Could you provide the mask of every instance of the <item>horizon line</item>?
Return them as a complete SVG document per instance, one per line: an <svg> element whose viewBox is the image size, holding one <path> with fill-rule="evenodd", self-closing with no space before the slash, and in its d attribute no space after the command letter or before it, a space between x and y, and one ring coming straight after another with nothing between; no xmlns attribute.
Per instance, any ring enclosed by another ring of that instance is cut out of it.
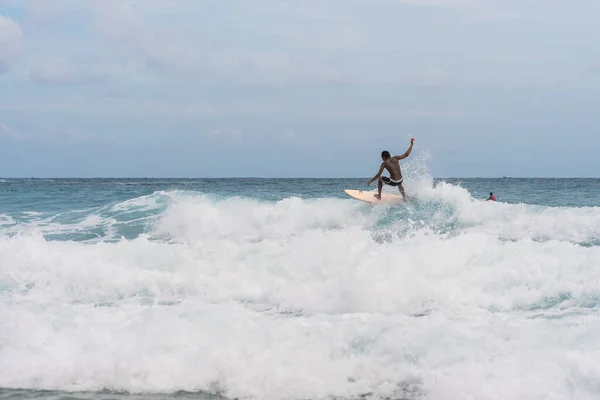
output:
<svg viewBox="0 0 600 400"><path fill-rule="evenodd" d="M38 179L91 179L154 179L177 180L221 179L255 179L268 180L279 179L283 180L300 179L369 179L371 176L359 177L313 177L309 176L285 177L244 176L218 176L180 177L175 176L169 177L141 176L92 176L88 177L66 176L50 176L46 177L40 176L32 176L28 177L0 177L2 180L11 179L17 180ZM541 176L479 176L471 177L447 176L445 177L433 177L433 179L495 179L500 180L523 179L600 179L600 177L584 176L563 177Z"/></svg>

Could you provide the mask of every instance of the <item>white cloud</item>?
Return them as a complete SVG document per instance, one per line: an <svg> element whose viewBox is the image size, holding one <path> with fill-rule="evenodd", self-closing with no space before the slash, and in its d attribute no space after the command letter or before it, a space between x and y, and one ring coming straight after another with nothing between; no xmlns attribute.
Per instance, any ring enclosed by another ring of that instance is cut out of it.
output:
<svg viewBox="0 0 600 400"><path fill-rule="evenodd" d="M121 67L119 73L138 76L140 66L162 77L189 79L205 82L278 85L287 84L406 83L431 86L432 75L423 69L441 69L438 65L417 65L410 63L393 51L395 46L386 44L381 32L374 32L361 21L360 10L368 5L360 1L352 0L348 7L339 9L336 1L297 3L281 0L248 2L236 0L224 0L224 6L220 7L209 1L176 0L168 2L149 0L138 2L131 0L81 1L63 0L57 8L49 7L47 2L37 0L29 4L30 12L39 19L56 19L63 22L69 10L85 23L86 35L91 35L94 51L102 56L92 74L88 65L84 72L76 64L74 55L83 52L90 52L89 48L71 48L66 51L58 46L52 58L66 57L60 62L38 61L31 74L33 79L42 83L74 83L102 75L102 68L111 68L107 61ZM372 51L373 46L378 46L377 54L364 54Z"/></svg>
<svg viewBox="0 0 600 400"><path fill-rule="evenodd" d="M327 0L298 2L290 0L174 0L170 1L154 0L62 0L51 3L45 0L27 0L27 11L39 21L56 21L52 29L38 30L38 48L29 38L35 36L36 26L28 26L28 48L39 50L30 54L31 78L38 83L69 84L95 82L99 80L185 82L243 85L400 85L413 89L441 88L453 83L514 82L519 84L540 82L544 78L526 65L540 64L557 65L552 58L563 53L540 46L530 47L537 31L523 26L511 26L525 23L505 17L525 15L533 8L531 0L526 6L515 1L483 0L345 0ZM555 9L559 6L558 0L549 0Z"/></svg>
<svg viewBox="0 0 600 400"><path fill-rule="evenodd" d="M109 40L115 56L122 62L128 62L133 57L140 59L147 67L156 72L167 74L184 75L204 72L202 68L206 60L206 51L201 47L202 42L194 44L190 36L198 36L198 29L190 30L178 24L153 25L147 18L148 13L156 12L156 8L160 3L149 1L142 4L137 4L131 1L119 1L110 0L89 3L94 16L94 32L101 35L104 39ZM176 1L170 4L162 3L165 8L177 7L181 2ZM180 8L184 20L187 10Z"/></svg>
<svg viewBox="0 0 600 400"><path fill-rule="evenodd" d="M20 50L22 38L22 33L19 24L10 18L0 15L0 73L4 72L8 70L10 61L13 59Z"/></svg>
<svg viewBox="0 0 600 400"><path fill-rule="evenodd" d="M403 104L392 101L388 102L373 102L370 96L366 98L358 97L349 102L342 99L332 102L314 99L307 102L296 103L284 98L269 96L258 90L255 101L249 102L244 99L229 98L223 103L203 103L175 98L170 101L155 97L142 97L138 95L134 97L96 97L79 94L72 94L68 97L63 96L37 99L20 99L0 101L0 112L24 112L35 109L54 116L85 115L89 118L143 118L147 116L154 118L181 118L200 121L213 117L254 116L270 117L283 116L306 117L363 117L367 118L378 117L400 117L413 120L424 119L460 119L472 116L473 111L463 105L444 104L440 105L414 104ZM208 132L211 137L227 136L241 138L244 133L237 128L225 127ZM328 98L326 89L318 92ZM393 100L394 92L387 96ZM291 135L285 134L291 139Z"/></svg>

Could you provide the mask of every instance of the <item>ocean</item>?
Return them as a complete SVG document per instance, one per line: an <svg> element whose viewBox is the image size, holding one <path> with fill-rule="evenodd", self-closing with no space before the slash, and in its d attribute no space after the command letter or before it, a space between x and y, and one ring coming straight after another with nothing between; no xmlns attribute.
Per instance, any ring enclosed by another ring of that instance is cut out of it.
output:
<svg viewBox="0 0 600 400"><path fill-rule="evenodd" d="M349 198L342 189L375 190L360 179L0 179L0 399L369 399L414 399L583 400L600 398L600 179L435 179L421 173L406 176L405 185L410 201L394 206L371 205ZM492 190L499 201L484 201Z"/></svg>

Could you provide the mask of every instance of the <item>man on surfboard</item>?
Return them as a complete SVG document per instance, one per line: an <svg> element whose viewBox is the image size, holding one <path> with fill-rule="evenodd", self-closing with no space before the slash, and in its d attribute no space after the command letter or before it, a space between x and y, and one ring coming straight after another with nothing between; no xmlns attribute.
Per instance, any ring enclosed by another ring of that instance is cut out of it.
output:
<svg viewBox="0 0 600 400"><path fill-rule="evenodd" d="M372 179L368 181L367 185L370 185L374 180L378 179L378 193L374 195L378 200L381 200L381 191L384 183L390 186L397 186L404 199L406 199L406 195L402 184L403 180L401 169L398 160L408 157L412 150L415 139L411 137L411 143L409 148L404 154L391 157L389 151L384 151L380 154L383 161L377 174ZM387 169L390 175L389 177L381 175L384 169Z"/></svg>

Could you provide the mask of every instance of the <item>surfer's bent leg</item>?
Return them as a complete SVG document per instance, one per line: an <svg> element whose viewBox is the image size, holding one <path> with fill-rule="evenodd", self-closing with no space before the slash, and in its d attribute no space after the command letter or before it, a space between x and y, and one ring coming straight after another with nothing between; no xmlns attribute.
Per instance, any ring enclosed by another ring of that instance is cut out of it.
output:
<svg viewBox="0 0 600 400"><path fill-rule="evenodd" d="M375 195L376 198L380 200L381 199L381 195L383 183L381 176L380 178L379 176L378 181L378 194Z"/></svg>

